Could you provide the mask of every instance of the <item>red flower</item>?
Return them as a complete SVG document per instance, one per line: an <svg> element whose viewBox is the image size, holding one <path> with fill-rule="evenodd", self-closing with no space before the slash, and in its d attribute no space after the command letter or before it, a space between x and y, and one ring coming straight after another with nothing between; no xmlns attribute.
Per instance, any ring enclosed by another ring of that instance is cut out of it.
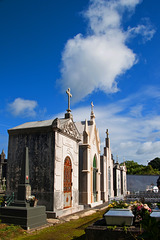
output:
<svg viewBox="0 0 160 240"><path fill-rule="evenodd" d="M137 211L141 211L142 205L137 207Z"/></svg>

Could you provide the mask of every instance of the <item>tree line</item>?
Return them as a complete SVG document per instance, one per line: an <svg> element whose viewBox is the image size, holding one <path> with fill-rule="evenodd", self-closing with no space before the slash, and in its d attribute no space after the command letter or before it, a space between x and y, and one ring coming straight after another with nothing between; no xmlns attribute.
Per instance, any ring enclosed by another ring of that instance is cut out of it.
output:
<svg viewBox="0 0 160 240"><path fill-rule="evenodd" d="M125 164L127 168L127 174L132 175L160 175L160 158L157 157L155 158L149 162L147 166L146 165L138 164L139 163L132 161L134 160L130 161L125 161Z"/></svg>

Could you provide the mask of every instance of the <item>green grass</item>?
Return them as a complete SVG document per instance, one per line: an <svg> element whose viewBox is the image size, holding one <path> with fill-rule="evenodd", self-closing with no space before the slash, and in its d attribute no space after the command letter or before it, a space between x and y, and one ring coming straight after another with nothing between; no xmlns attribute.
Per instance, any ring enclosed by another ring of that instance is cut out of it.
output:
<svg viewBox="0 0 160 240"><path fill-rule="evenodd" d="M19 240L44 240L66 240L75 239L84 240L85 238L85 231L84 231L86 227L96 221L96 220L101 219L103 215L106 211L104 209L103 211L99 211L89 216L84 217L76 220L72 220L69 222L64 223L60 224L57 224L51 227L48 227L42 230L36 231L32 233L28 233L25 231L19 232L17 231L15 236L14 237L14 233L11 228L10 230L2 239L0 234L0 240L6 240L10 239ZM12 234L12 238L7 238L7 234Z"/></svg>
<svg viewBox="0 0 160 240"><path fill-rule="evenodd" d="M22 228L18 226L10 225L9 226L5 224L0 224L0 240L10 240L16 238L20 235L21 235L25 232Z"/></svg>

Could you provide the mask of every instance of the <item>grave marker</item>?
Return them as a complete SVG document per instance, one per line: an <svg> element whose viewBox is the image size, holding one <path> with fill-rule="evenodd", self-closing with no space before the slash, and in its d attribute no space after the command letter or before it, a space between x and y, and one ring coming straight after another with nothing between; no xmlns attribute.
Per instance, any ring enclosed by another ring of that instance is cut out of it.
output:
<svg viewBox="0 0 160 240"><path fill-rule="evenodd" d="M26 147L24 151L25 155L22 161L22 165L20 183L18 186L18 190L17 199L11 206L1 207L0 210L0 219L1 219L3 223L18 225L27 230L33 228L46 224L46 210L45 206L41 206L31 207L29 202L27 201L31 195L31 187L29 183L29 162L28 147Z"/></svg>

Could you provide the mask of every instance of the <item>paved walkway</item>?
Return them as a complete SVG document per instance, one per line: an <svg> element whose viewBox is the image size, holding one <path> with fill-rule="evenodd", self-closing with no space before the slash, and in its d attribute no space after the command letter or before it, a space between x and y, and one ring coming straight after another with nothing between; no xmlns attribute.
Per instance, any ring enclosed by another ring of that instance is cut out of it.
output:
<svg viewBox="0 0 160 240"><path fill-rule="evenodd" d="M102 204L92 208L87 208L81 211L68 215L60 217L56 219L51 218L47 219L47 224L44 225L33 229L28 230L28 232L32 233L32 232L43 229L47 227L53 226L57 224L60 224L65 222L69 222L70 220L74 220L87 216L91 215L97 212L97 211L104 210L108 205L108 203L104 203Z"/></svg>
<svg viewBox="0 0 160 240"><path fill-rule="evenodd" d="M71 220L75 220L80 218L83 217L91 215L97 212L97 211L105 209L108 205L108 203L104 203L102 204L92 208L87 208L81 211L68 215L59 217L58 219L47 219L48 223L53 224L53 225L58 223L67 222Z"/></svg>

